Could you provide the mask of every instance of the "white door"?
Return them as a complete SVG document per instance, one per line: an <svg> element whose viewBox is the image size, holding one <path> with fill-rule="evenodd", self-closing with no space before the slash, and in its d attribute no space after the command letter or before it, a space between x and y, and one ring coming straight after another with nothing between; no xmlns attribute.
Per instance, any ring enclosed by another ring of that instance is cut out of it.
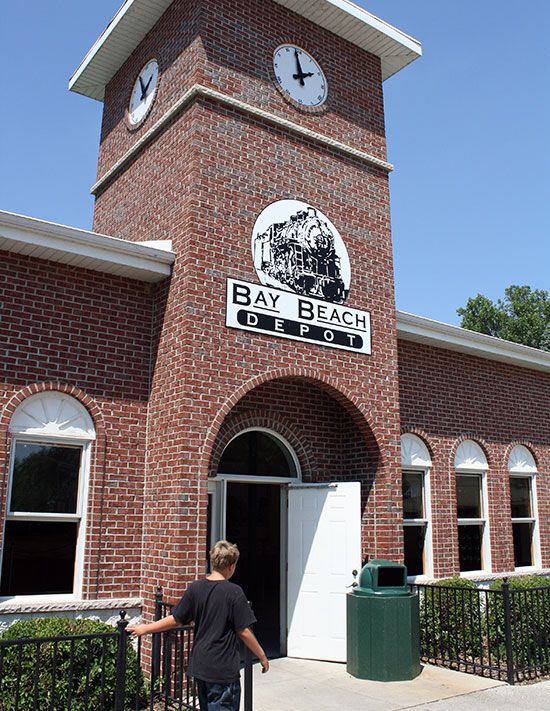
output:
<svg viewBox="0 0 550 711"><path fill-rule="evenodd" d="M288 487L288 633L287 654L292 657L331 661L346 661L346 589L353 580L352 571L360 569L361 560L360 497L360 482L346 482L337 484Z"/></svg>

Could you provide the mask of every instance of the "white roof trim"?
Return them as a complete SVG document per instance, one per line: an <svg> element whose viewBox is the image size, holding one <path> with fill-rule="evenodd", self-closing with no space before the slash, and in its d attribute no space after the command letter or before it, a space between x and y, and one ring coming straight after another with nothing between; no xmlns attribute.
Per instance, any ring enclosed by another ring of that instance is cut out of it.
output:
<svg viewBox="0 0 550 711"><path fill-rule="evenodd" d="M397 334L399 339L420 343L484 358L499 361L550 373L550 353L538 349L497 338L458 327L400 311L397 311Z"/></svg>
<svg viewBox="0 0 550 711"><path fill-rule="evenodd" d="M113 274L146 282L156 282L170 276L175 254L169 251L96 233L7 212L0 210L0 249L37 258L50 260L82 268ZM167 246L165 242L160 241L159 245Z"/></svg>
<svg viewBox="0 0 550 711"><path fill-rule="evenodd" d="M381 58L383 80L388 79L422 54L421 43L347 0L274 0L282 5L367 51ZM107 27L88 52L69 81L69 89L103 102L105 87L174 0L126 0Z"/></svg>

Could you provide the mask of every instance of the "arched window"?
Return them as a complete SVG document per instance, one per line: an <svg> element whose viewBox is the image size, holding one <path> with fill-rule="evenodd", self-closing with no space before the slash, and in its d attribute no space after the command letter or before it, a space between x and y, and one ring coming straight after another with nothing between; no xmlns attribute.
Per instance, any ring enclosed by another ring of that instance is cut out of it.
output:
<svg viewBox="0 0 550 711"><path fill-rule="evenodd" d="M489 535L487 521L487 488L486 477L488 466L484 452L478 444L471 440L465 440L458 446L455 456L457 515L460 571L464 572L473 571L490 570L490 562Z"/></svg>
<svg viewBox="0 0 550 711"><path fill-rule="evenodd" d="M401 438L402 485L403 501L403 519L405 562L409 576L422 575L431 575L432 570L429 472L431 467L431 458L425 443L417 436L406 432Z"/></svg>
<svg viewBox="0 0 550 711"><path fill-rule="evenodd" d="M0 596L69 594L78 596L81 591L90 442L96 437L93 422L87 410L76 399L62 393L50 391L31 396L22 402L13 414L9 429L12 436L9 483L4 534L0 583Z"/></svg>
<svg viewBox="0 0 550 711"><path fill-rule="evenodd" d="M296 478L298 474L298 464L294 454L291 449L281 437L270 431L258 428L245 430L230 441L223 453L218 468L218 473L222 475L235 475L248 477L253 476L275 478Z"/></svg>
<svg viewBox="0 0 550 711"><path fill-rule="evenodd" d="M535 487L536 464L532 454L524 445L517 445L512 448L508 460L508 468L510 479L511 516L512 522L515 568L529 567L537 564L539 556Z"/></svg>

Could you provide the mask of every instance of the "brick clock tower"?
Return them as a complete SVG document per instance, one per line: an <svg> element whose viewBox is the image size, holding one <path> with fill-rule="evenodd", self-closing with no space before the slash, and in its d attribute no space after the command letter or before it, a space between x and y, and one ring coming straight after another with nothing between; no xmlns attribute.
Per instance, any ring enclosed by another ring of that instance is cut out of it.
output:
<svg viewBox="0 0 550 711"><path fill-rule="evenodd" d="M161 584L168 599L177 599L188 581L204 571L208 544L220 536L237 541L241 550L240 581L254 604L264 643L275 652L312 657L301 606L310 611L314 629L330 591L324 570L344 589L363 557L402 559L400 449L394 290L382 82L420 55L419 43L345 0L135 0L125 3L72 78L71 89L104 102L93 230L136 242L169 242L176 257L171 277L155 288L148 418L142 434L146 456L143 531L141 591L149 617L156 584ZM317 639L320 658L339 658L338 641Z"/></svg>

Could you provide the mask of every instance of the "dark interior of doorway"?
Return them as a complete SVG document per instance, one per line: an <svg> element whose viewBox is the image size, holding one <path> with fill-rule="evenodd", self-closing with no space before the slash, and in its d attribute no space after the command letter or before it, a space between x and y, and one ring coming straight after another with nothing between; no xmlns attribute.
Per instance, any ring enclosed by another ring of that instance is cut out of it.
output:
<svg viewBox="0 0 550 711"><path fill-rule="evenodd" d="M281 600L280 561L281 542L280 537L280 486L258 483L227 483L226 530L226 539L238 545L241 555L232 581L240 585L251 602L254 613L258 621L254 627L255 633L269 658L281 656L280 611Z"/></svg>

